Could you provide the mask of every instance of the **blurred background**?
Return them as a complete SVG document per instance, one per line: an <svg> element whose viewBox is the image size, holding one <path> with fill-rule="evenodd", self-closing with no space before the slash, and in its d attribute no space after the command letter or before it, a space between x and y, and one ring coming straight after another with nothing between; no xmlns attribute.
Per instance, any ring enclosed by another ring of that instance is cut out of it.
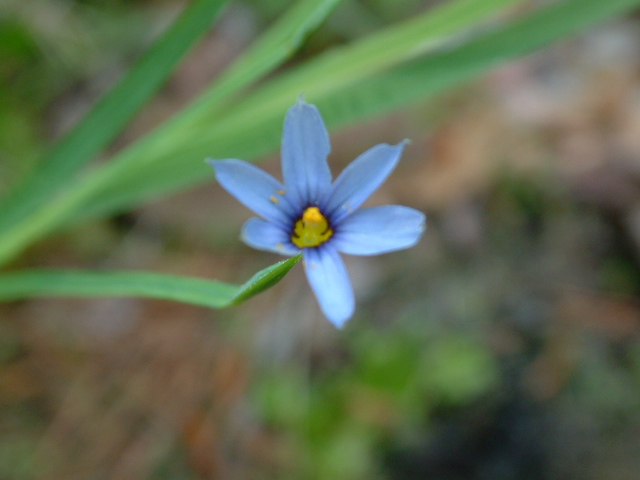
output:
<svg viewBox="0 0 640 480"><path fill-rule="evenodd" d="M167 302L134 299L84 300L35 300L0 305L0 479L442 479L631 480L640 478L640 136L640 20L631 15L496 69L489 75L430 101L332 134L334 174L372 144L412 139L398 168L369 204L398 203L426 212L429 226L421 243L413 249L373 258L346 258L358 299L357 314L343 331L337 331L321 316L299 266L274 288L236 308L218 311ZM31 170L42 153L89 109L184 6L176 0L1 0L0 5L0 192ZM252 215L216 184L212 175L210 184L119 216L75 227L29 249L19 266L127 268L194 275L240 283L279 258L239 243L239 227ZM284 0L234 1L217 27L191 53L165 87L111 148L113 152L144 134L185 105L290 3ZM290 63L407 18L437 3L424 0L352 0L343 3ZM260 165L279 176L279 159L276 153Z"/></svg>

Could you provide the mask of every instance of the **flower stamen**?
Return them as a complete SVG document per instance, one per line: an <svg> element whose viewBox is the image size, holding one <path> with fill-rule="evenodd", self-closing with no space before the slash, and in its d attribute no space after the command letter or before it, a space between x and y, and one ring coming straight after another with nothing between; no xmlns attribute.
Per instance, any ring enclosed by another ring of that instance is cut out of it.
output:
<svg viewBox="0 0 640 480"><path fill-rule="evenodd" d="M328 221L320 211L318 207L313 206L306 209L301 218L297 220L290 240L298 247L303 248L316 247L328 241L334 233L330 227Z"/></svg>

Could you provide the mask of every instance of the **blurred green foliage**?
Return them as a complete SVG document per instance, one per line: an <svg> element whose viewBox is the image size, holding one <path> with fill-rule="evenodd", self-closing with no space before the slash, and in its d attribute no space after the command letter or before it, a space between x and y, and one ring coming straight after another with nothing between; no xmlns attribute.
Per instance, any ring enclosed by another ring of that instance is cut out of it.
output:
<svg viewBox="0 0 640 480"><path fill-rule="evenodd" d="M156 8L145 8L141 2L81 2L62 0L37 0L32 2L7 1L0 4L0 163L3 175L0 184L0 194L34 169L38 159L50 145L53 136L57 137L68 128L51 127L51 123L58 123L51 116L57 102L66 97L75 96L80 105L84 100L80 114L85 113L89 106L112 82L95 82L96 75L107 76L120 75L119 70L148 46L152 27L158 15Z"/></svg>
<svg viewBox="0 0 640 480"><path fill-rule="evenodd" d="M384 466L380 454L389 442L410 441L414 432L429 428L429 420L434 412L443 407L452 408L469 406L493 391L499 386L500 368L485 346L464 335L415 336L401 328L390 331L353 331L344 347L350 358L337 369L316 369L309 365L288 366L284 369L262 370L256 382L253 395L261 418L282 440L290 449L301 454L285 469L289 478L316 478L320 480L335 478L361 479L378 477Z"/></svg>

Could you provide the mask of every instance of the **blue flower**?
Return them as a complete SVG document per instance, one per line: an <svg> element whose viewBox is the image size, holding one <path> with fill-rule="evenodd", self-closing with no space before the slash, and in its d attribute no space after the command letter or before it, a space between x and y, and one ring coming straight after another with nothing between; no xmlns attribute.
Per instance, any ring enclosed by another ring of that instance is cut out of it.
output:
<svg viewBox="0 0 640 480"><path fill-rule="evenodd" d="M316 107L305 102L301 97L297 104L288 110L284 124L281 156L284 184L248 162L235 159L209 160L222 187L262 218L252 218L245 223L242 230L242 240L251 247L287 255L303 254L306 276L324 314L336 327L341 328L353 314L355 306L353 290L340 253L355 255L374 255L411 247L417 243L425 227L425 217L421 212L408 207L392 205L358 209L386 179L398 163L406 141L397 145L379 144L365 152L350 164L333 183L327 160L330 149L329 137L322 119Z"/></svg>

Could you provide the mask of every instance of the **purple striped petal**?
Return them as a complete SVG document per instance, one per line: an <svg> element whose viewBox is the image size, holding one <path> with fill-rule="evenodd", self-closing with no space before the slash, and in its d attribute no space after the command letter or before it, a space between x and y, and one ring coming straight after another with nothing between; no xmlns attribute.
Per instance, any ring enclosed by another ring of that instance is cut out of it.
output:
<svg viewBox="0 0 640 480"><path fill-rule="evenodd" d="M337 223L347 215L359 208L380 185L386 180L397 164L407 142L404 141L397 145L380 144L369 149L349 164L336 180L328 196L323 200L321 210L327 213L333 223Z"/></svg>
<svg viewBox="0 0 640 480"><path fill-rule="evenodd" d="M354 255L375 255L411 247L417 243L425 229L426 217L422 212L409 207L391 205L363 209L359 210L345 218L336 228L334 236L331 238L332 246L342 253Z"/></svg>
<svg viewBox="0 0 640 480"><path fill-rule="evenodd" d="M221 186L237 199L241 203L265 219L277 222L283 226L288 225L293 217L297 214L291 206L288 200L284 195L285 188L280 182L264 171L245 161L233 159L215 161L208 160L209 164L214 168L217 179Z"/></svg>
<svg viewBox="0 0 640 480"><path fill-rule="evenodd" d="M304 249L305 271L308 280L323 313L337 328L342 328L346 322L353 314L355 307L354 294L346 268L338 252L328 244L320 248Z"/></svg>
<svg viewBox="0 0 640 480"><path fill-rule="evenodd" d="M284 255L295 255L301 251L290 242L290 233L286 230L273 223L257 218L253 218L244 223L242 230L241 239L248 245L256 249L274 252Z"/></svg>
<svg viewBox="0 0 640 480"><path fill-rule="evenodd" d="M327 157L330 151L329 137L322 119L316 107L305 102L301 97L296 105L288 110L284 125L282 145L282 166L284 182L301 205L317 204L330 187L332 177L327 161Z"/></svg>

